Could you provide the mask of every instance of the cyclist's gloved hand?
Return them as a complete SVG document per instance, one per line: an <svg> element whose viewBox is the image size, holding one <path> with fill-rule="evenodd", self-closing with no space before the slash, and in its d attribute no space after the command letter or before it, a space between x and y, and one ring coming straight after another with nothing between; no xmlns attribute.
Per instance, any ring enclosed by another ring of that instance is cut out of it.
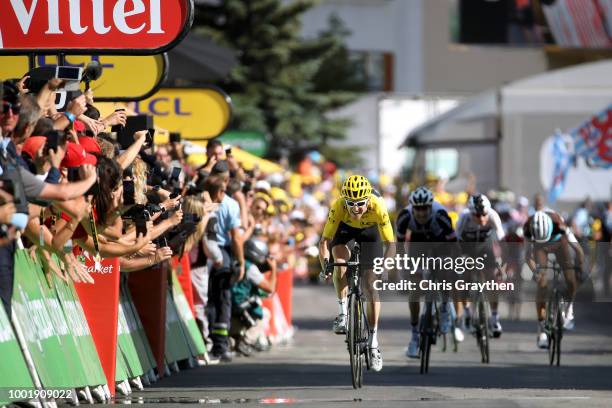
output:
<svg viewBox="0 0 612 408"><path fill-rule="evenodd" d="M326 280L331 276L333 272L333 268L329 264L329 259L325 259L324 258L322 267L323 266L322 270L319 275L319 279L322 281Z"/></svg>
<svg viewBox="0 0 612 408"><path fill-rule="evenodd" d="M496 257L495 262L496 271L495 275L496 279L501 280L506 280L506 263L503 262L502 258L498 257Z"/></svg>

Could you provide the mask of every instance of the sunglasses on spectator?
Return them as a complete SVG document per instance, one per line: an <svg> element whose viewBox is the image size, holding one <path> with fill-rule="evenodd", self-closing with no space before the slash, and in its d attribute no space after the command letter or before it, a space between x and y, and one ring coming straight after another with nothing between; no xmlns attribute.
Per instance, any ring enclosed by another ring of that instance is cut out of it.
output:
<svg viewBox="0 0 612 408"><path fill-rule="evenodd" d="M8 102L4 101L2 103L2 113L6 114L11 110L14 115L16 115L20 113L20 108L21 108L20 104L12 104Z"/></svg>
<svg viewBox="0 0 612 408"><path fill-rule="evenodd" d="M347 206L350 207L360 207L365 206L368 202L368 200L354 201L345 200Z"/></svg>

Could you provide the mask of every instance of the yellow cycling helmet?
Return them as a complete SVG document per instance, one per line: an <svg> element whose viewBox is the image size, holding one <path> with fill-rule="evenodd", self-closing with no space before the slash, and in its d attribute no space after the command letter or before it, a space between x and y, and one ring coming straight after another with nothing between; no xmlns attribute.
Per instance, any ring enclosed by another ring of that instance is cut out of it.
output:
<svg viewBox="0 0 612 408"><path fill-rule="evenodd" d="M349 200L360 200L365 199L370 197L372 190L371 186L368 180L364 176L358 175L352 175L346 179L342 187L341 194L342 197Z"/></svg>

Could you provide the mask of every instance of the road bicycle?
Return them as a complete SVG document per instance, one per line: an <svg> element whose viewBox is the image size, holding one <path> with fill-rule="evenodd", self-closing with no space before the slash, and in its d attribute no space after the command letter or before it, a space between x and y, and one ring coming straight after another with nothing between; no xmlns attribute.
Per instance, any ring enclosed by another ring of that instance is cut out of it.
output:
<svg viewBox="0 0 612 408"><path fill-rule="evenodd" d="M557 262L549 261L546 267L537 267L538 271L545 270L553 270L552 288L549 292L546 304L546 312L545 317L544 330L547 335L549 340L548 355L550 365L560 365L561 351L561 343L564 331L563 322L563 313L567 304L563 297L563 289L560 278L561 268Z"/></svg>
<svg viewBox="0 0 612 408"><path fill-rule="evenodd" d="M368 351L369 337L369 327L366 316L364 305L365 300L361 286L360 261L359 262L360 251L360 247L357 242L352 251L351 259L347 262L337 263L329 263L326 268L341 267L347 267L346 275L348 283L348 302L347 323L346 341L349 353L352 384L355 389L361 388L363 384L363 371L364 365L369 371L370 367L370 359Z"/></svg>
<svg viewBox="0 0 612 408"><path fill-rule="evenodd" d="M441 297L440 293L433 294L427 293L424 305L424 311L421 316L419 329L420 335L419 349L420 359L420 374L428 373L431 353L431 346L436 345L438 336L443 336L443 351L446 351L447 345L447 335L452 337L454 344L454 351L457 351L457 343L454 337L454 322L451 326L449 333L443 334L440 329L440 317L441 313L440 308L441 302ZM447 301L448 314L453 322L454 307L451 301ZM426 277L430 275L428 271L424 271L422 276Z"/></svg>

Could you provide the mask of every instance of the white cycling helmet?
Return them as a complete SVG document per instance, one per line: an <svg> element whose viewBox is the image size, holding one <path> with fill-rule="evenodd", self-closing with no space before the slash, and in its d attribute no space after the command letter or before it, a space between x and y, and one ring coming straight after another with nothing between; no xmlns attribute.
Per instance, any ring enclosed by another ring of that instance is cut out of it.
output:
<svg viewBox="0 0 612 408"><path fill-rule="evenodd" d="M468 207L470 212L475 215L483 215L488 214L491 208L491 204L488 198L483 194L477 194L470 197L468 203Z"/></svg>
<svg viewBox="0 0 612 408"><path fill-rule="evenodd" d="M552 235L553 227L553 222L550 216L546 212L542 211L538 211L534 213L530 226L533 238L537 243L544 243L549 241Z"/></svg>
<svg viewBox="0 0 612 408"><path fill-rule="evenodd" d="M411 193L409 200L410 204L414 207L429 206L433 204L434 198L432 192L428 188L424 187L419 187Z"/></svg>

